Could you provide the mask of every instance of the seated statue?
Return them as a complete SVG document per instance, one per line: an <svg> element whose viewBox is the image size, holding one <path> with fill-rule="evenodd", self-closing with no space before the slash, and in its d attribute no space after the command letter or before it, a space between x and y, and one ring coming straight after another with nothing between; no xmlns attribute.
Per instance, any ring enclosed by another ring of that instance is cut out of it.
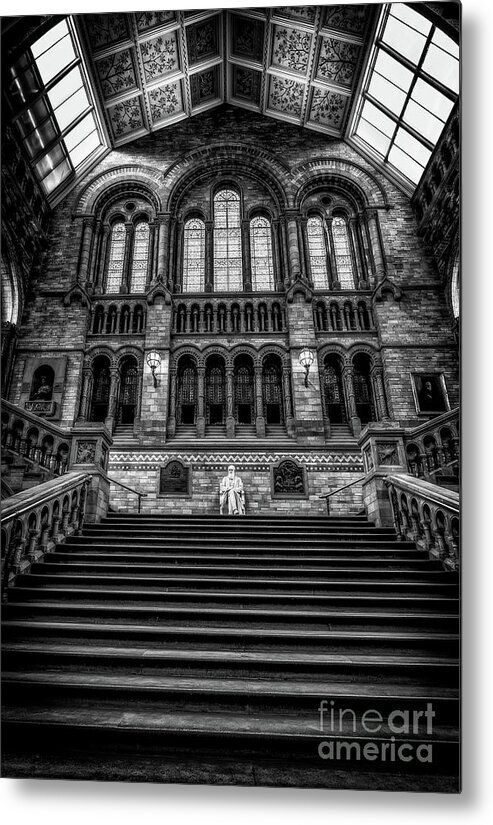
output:
<svg viewBox="0 0 493 825"><path fill-rule="evenodd" d="M222 478L220 486L220 515L245 515L245 503L243 485L241 478L235 475L235 467L231 464L228 468L228 475Z"/></svg>
<svg viewBox="0 0 493 825"><path fill-rule="evenodd" d="M47 378L44 374L41 378L41 382L34 396L33 395L34 400L40 400L47 401L51 400L52 396L52 386L48 382Z"/></svg>

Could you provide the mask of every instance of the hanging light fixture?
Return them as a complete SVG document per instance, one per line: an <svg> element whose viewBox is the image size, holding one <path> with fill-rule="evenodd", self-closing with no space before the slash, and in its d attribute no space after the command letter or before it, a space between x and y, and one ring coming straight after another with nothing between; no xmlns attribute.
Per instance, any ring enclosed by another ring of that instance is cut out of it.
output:
<svg viewBox="0 0 493 825"><path fill-rule="evenodd" d="M161 357L159 353L155 350L151 350L146 357L146 364L150 367L152 374L154 382L154 387L157 388L158 384L156 375L156 371L161 364Z"/></svg>
<svg viewBox="0 0 493 825"><path fill-rule="evenodd" d="M299 361L305 370L304 383L306 388L308 386L308 378L311 364L313 363L315 358L315 354L309 349L305 348L301 352L299 356Z"/></svg>

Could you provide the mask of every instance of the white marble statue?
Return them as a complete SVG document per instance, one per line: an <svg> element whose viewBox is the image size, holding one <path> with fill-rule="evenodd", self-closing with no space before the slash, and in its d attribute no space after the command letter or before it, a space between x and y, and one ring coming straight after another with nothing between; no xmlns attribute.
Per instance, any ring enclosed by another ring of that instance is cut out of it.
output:
<svg viewBox="0 0 493 825"><path fill-rule="evenodd" d="M220 486L220 515L245 515L245 502L243 486L241 478L235 474L235 467L231 464L228 468L228 475L222 478Z"/></svg>

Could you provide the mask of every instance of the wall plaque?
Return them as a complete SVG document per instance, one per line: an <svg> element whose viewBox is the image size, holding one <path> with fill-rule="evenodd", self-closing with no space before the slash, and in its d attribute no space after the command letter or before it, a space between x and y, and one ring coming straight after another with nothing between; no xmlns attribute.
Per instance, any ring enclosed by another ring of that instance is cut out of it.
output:
<svg viewBox="0 0 493 825"><path fill-rule="evenodd" d="M159 495L168 496L168 495L181 496L190 496L190 467L177 460L171 460L163 467L161 467L159 477Z"/></svg>

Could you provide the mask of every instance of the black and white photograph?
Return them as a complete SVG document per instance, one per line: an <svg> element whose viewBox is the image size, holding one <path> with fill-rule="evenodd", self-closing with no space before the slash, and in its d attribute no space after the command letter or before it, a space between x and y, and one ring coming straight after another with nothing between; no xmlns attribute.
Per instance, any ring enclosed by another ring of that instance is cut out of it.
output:
<svg viewBox="0 0 493 825"><path fill-rule="evenodd" d="M453 795L461 793L460 656L461 630L460 424L461 208L461 4L454 2L378 3L146 10L139 0L133 9L45 13L17 14L13 5L2 19L2 206L1 215L2 427L2 774L5 778L178 785L226 786Z"/></svg>

